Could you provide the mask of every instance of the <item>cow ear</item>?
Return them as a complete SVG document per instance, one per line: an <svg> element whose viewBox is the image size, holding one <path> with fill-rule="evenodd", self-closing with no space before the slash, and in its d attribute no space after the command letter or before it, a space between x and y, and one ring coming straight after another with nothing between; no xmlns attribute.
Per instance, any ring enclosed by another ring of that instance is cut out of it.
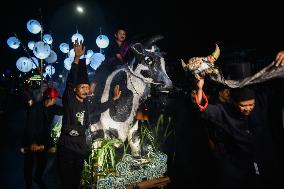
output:
<svg viewBox="0 0 284 189"><path fill-rule="evenodd" d="M143 47L141 43L136 43L132 45L131 46L132 51L136 54L134 55L143 55Z"/></svg>

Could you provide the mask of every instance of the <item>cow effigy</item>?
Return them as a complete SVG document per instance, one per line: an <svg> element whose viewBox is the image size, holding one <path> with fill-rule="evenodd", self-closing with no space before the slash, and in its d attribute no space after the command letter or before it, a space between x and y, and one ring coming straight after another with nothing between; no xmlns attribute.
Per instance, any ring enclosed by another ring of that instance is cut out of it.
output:
<svg viewBox="0 0 284 189"><path fill-rule="evenodd" d="M108 109L101 114L99 118L90 115L90 120L91 124L88 132L90 133L91 140L99 138L117 138L124 142L124 141L128 140L131 150L131 154L134 156L140 156L140 140L138 134L138 122L135 118L135 116L140 104L144 102L149 97L151 90L155 90L157 92L168 92L172 87L172 82L166 73L164 55L155 44L157 41L162 39L162 36L156 36L142 44L140 43L131 44L131 51L133 52L134 56L129 63L116 69L109 74L104 81L103 80L95 79L101 83L103 83L103 87L96 87L94 93L97 99L102 103L107 101L112 95L112 89L115 85L119 85L122 92L121 96L115 106ZM94 149L100 145L95 143L93 145Z"/></svg>

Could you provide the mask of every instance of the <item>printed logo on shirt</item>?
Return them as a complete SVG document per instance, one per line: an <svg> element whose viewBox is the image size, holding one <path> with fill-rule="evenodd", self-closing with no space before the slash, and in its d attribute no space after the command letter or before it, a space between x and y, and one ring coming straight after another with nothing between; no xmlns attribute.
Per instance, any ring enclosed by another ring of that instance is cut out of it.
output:
<svg viewBox="0 0 284 189"><path fill-rule="evenodd" d="M84 116L85 111L81 111L83 112L77 112L76 115L77 121L80 122L81 126L82 124L83 126Z"/></svg>

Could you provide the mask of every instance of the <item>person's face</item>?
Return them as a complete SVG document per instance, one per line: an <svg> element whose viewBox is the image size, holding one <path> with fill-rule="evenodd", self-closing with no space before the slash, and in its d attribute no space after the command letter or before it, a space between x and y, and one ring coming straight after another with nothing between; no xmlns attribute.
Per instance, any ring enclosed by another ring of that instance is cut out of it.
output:
<svg viewBox="0 0 284 189"><path fill-rule="evenodd" d="M123 42L125 40L126 36L126 32L123 30L118 30L115 35L116 38L119 42Z"/></svg>
<svg viewBox="0 0 284 189"><path fill-rule="evenodd" d="M241 101L237 103L237 107L240 112L241 112L241 114L246 116L250 115L253 110L255 106L255 99L250 100L242 101Z"/></svg>
<svg viewBox="0 0 284 189"><path fill-rule="evenodd" d="M90 87L89 84L80 84L76 86L75 91L76 97L82 100L86 98L88 95L90 91Z"/></svg>
<svg viewBox="0 0 284 189"><path fill-rule="evenodd" d="M222 102L227 102L230 98L230 89L224 89L220 91L219 92L219 100Z"/></svg>

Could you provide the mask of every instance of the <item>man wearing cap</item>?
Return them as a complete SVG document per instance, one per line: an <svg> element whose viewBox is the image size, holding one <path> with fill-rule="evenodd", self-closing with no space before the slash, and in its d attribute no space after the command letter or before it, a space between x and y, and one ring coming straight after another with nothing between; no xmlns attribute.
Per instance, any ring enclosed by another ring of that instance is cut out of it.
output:
<svg viewBox="0 0 284 189"><path fill-rule="evenodd" d="M198 76L197 81L197 91L195 94L196 102L199 108L202 113L201 116L214 124L209 125L214 129L219 141L221 141L223 145L222 164L219 182L220 182L219 188L223 189L232 188L236 189L251 188L269 188L273 187L273 174L275 174L275 165L276 161L275 156L274 145L271 132L269 126L268 113L269 102L273 97L268 95L262 91L256 92L250 87L231 89L231 100L227 103L220 103L215 105L208 103L207 97L203 91L204 78ZM276 55L275 66L284 66L284 50ZM283 103L283 97L281 98L274 98L275 99ZM283 95L283 90L282 93L276 95ZM268 93L272 94L270 90Z"/></svg>
<svg viewBox="0 0 284 189"><path fill-rule="evenodd" d="M121 93L119 86L115 86L113 97L107 102L99 104L95 104L92 102L92 98L88 98L90 90L89 81L87 72L86 63L80 60L80 57L85 53L85 47L77 41L74 44L75 58L67 78L66 85L62 101L64 109L62 124L61 135L58 142L57 147L59 170L59 174L61 181L61 189L78 189L80 185L82 169L83 169L84 160L87 148L85 132L89 125L89 113L96 114L98 115L109 108L109 107L114 105L116 100L120 97Z"/></svg>
<svg viewBox="0 0 284 189"><path fill-rule="evenodd" d="M62 107L55 104L57 100L60 96L55 88L47 88L43 94L43 100L33 104L28 115L27 125L25 129L24 140L24 148L22 148L22 152L25 154L24 163L25 182L26 189L31 189L33 180L33 168L35 165L35 173L34 180L40 189L46 188L46 185L43 181L42 177L46 166L47 160L47 154L50 149L54 146L53 141L50 134L51 130L51 127L54 115L58 115L62 114Z"/></svg>

